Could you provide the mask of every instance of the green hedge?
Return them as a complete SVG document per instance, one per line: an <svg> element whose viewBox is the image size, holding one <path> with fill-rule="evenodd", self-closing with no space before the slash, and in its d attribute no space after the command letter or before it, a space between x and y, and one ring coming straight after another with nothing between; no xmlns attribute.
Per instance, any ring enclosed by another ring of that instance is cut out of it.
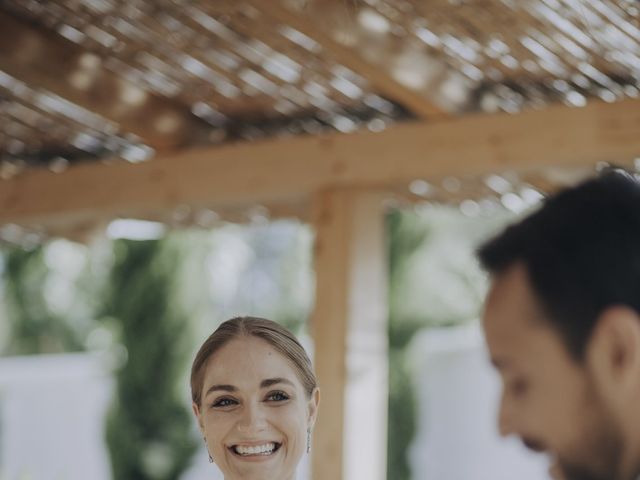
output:
<svg viewBox="0 0 640 480"><path fill-rule="evenodd" d="M114 243L115 261L111 275L111 285L105 312L116 324L120 332L120 341L126 352L123 366L117 373L117 383L115 399L109 414L107 426L107 439L111 454L114 478L132 480L177 480L188 465L195 448L191 427L193 422L184 402L188 397L185 391L184 373L191 351L190 323L178 297L182 254L177 244L169 240L138 241L119 240Z"/></svg>

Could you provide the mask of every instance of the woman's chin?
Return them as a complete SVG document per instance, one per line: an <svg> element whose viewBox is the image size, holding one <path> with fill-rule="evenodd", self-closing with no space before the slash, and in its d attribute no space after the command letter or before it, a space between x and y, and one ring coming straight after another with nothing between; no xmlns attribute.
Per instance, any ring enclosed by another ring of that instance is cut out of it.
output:
<svg viewBox="0 0 640 480"><path fill-rule="evenodd" d="M230 468L235 474L229 475L225 474L225 480L293 480L295 469L284 464L285 453L284 448L280 448L268 455L240 455L234 452L230 452L228 458L228 463Z"/></svg>

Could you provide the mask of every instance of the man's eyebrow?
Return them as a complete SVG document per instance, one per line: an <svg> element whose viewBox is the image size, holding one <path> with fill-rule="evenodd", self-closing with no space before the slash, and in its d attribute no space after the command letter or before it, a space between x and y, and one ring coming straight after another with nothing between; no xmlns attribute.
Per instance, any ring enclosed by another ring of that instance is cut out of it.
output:
<svg viewBox="0 0 640 480"><path fill-rule="evenodd" d="M291 381L285 378L279 377L277 378L272 378L263 380L260 384L260 388L267 388L277 384L283 383L292 386L296 386Z"/></svg>
<svg viewBox="0 0 640 480"><path fill-rule="evenodd" d="M510 362L507 360L500 358L491 357L491 361L492 365L497 369L501 371L510 368Z"/></svg>
<svg viewBox="0 0 640 480"><path fill-rule="evenodd" d="M215 391L218 391L233 392L237 391L237 387L233 386L234 385L220 384L215 384L217 385L212 385L207 391L205 395L205 396Z"/></svg>

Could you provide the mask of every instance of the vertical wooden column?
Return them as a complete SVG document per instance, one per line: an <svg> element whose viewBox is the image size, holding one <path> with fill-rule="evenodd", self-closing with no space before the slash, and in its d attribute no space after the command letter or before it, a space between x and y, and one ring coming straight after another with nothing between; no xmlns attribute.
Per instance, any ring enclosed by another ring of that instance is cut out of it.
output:
<svg viewBox="0 0 640 480"><path fill-rule="evenodd" d="M336 190L319 193L314 204L316 296L312 328L315 344L315 363L322 394L320 411L315 430L312 464L313 480L386 480L387 436L388 359L387 319L388 315L387 292L388 288L387 257L382 200L382 194L358 191Z"/></svg>

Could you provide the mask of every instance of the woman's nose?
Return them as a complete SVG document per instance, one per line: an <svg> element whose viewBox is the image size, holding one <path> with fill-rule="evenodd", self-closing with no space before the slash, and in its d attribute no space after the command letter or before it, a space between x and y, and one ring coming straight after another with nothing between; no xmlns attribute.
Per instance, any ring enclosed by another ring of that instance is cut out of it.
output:
<svg viewBox="0 0 640 480"><path fill-rule="evenodd" d="M266 427L267 423L264 408L259 405L251 404L247 404L244 408L241 416L238 421L237 426L238 431L244 434L251 434L262 431Z"/></svg>

